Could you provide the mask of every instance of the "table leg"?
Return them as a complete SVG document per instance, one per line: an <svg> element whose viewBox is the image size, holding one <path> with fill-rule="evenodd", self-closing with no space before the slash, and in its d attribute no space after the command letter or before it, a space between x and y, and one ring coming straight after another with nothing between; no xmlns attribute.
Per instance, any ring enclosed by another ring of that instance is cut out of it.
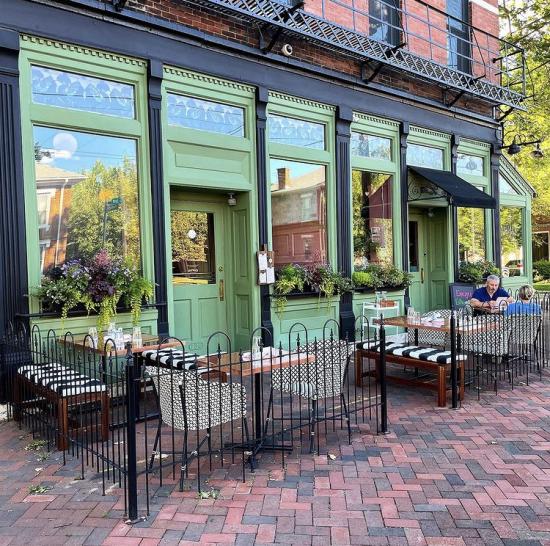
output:
<svg viewBox="0 0 550 546"><path fill-rule="evenodd" d="M450 321L451 350L451 376L452 398L452 408L457 410L458 406L458 384L457 361L457 346L456 333L455 320L454 316L451 316Z"/></svg>

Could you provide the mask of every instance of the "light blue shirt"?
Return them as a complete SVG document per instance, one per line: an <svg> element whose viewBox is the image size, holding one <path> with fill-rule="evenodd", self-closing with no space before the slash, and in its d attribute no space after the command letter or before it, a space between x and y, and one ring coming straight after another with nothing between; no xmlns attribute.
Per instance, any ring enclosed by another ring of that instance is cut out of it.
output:
<svg viewBox="0 0 550 546"><path fill-rule="evenodd" d="M505 311L505 315L523 314L536 315L542 314L541 306L537 303L532 302L524 303L521 301L516 301L516 302L509 304Z"/></svg>

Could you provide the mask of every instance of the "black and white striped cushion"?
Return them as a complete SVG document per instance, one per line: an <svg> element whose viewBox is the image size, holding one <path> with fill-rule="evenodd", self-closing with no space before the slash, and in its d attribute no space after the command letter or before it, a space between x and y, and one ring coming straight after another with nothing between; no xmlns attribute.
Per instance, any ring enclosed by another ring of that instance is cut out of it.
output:
<svg viewBox="0 0 550 546"><path fill-rule="evenodd" d="M142 353L143 357L152 362L156 363L161 366L174 368L180 370L192 370L197 368L197 354L186 352L182 350L168 349L160 349L162 350L150 349L152 350L147 350Z"/></svg>
<svg viewBox="0 0 550 546"><path fill-rule="evenodd" d="M442 350L438 348L424 347L411 345L400 343L389 342L385 344L385 352L388 354L426 361L435 362L439 364L451 364L451 351ZM466 360L466 355L462 354L456 354L456 361ZM380 345L372 348L376 351L380 353Z"/></svg>
<svg viewBox="0 0 550 546"><path fill-rule="evenodd" d="M33 383L49 389L55 392L62 397L71 396L87 393L93 393L105 391L106 387L101 381L89 377L60 364L52 364L48 365L32 365L22 366L18 368L18 373L24 376Z"/></svg>

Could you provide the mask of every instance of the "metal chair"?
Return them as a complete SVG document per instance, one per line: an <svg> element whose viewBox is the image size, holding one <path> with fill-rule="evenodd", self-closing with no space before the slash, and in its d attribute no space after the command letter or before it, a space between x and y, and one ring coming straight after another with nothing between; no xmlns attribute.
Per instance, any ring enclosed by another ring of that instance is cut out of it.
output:
<svg viewBox="0 0 550 546"><path fill-rule="evenodd" d="M341 401L348 432L348 438L351 443L351 427L348 409L343 390L349 367L350 359L354 349L354 344L341 340L333 339L329 340L316 341L299 348L300 353L316 356L314 363L285 368L273 369L272 374L272 385L269 399L267 417L264 429L266 432L273 406L273 391L276 390L305 398L311 402L308 423L310 435L310 452L313 452L316 424L318 420L318 400L333 397L339 397Z"/></svg>
<svg viewBox="0 0 550 546"><path fill-rule="evenodd" d="M145 371L146 377L150 378L154 387L160 416L149 466L151 470L160 438L162 422L175 429L182 430L184 435L181 456L180 491L183 491L183 480L190 463L201 455L200 450L206 442L208 449L207 454L212 454L211 432L213 428L238 419L242 419L246 443L250 443L246 415L246 390L244 386L237 383L230 384L204 380L200 376L200 371L176 371L146 365ZM203 431L207 433L200 441L195 449L189 455L187 445L189 431Z"/></svg>

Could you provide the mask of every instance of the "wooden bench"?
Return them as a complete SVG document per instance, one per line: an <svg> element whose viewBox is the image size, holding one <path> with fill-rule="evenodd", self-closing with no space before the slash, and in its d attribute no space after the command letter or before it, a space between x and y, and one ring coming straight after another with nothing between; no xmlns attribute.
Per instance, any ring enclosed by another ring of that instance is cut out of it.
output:
<svg viewBox="0 0 550 546"><path fill-rule="evenodd" d="M408 378L390 375L386 368L386 377L388 381L409 386L417 386L436 391L438 396L438 407L445 407L447 395L447 375L451 369L451 353L440 348L422 347L402 343L386 342L386 363L392 363L419 370L426 371L433 375L426 381L421 377ZM359 388L363 386L363 377L373 375L378 379L381 353L378 344L366 343L357 344L355 359L355 372L356 384ZM457 368L459 391L459 399L463 401L464 393L464 363L467 355L457 354ZM375 370L363 372L363 362L364 358L376 360Z"/></svg>
<svg viewBox="0 0 550 546"><path fill-rule="evenodd" d="M44 400L52 404L57 417L57 449L66 450L69 444L69 409L91 403L100 403L101 411L100 427L102 440L106 441L109 437L109 410L110 404L109 393L105 384L60 364L30 364L19 367L15 375L14 396L14 420L21 420L23 404L31 404L36 401Z"/></svg>

